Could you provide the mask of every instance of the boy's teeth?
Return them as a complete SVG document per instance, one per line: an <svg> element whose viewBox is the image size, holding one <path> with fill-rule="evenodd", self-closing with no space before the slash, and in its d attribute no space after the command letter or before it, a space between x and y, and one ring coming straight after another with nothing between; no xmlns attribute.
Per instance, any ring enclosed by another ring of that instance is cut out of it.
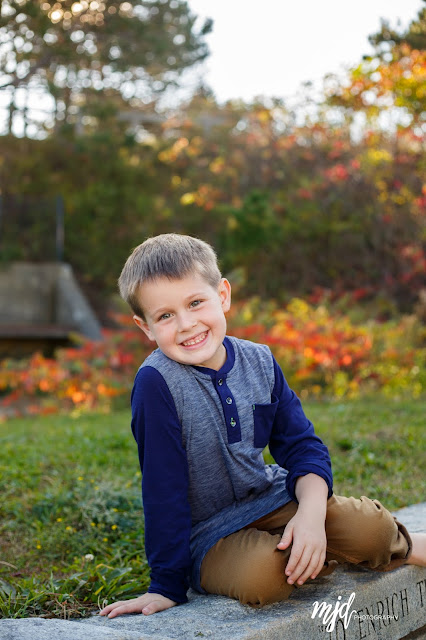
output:
<svg viewBox="0 0 426 640"><path fill-rule="evenodd" d="M206 334L207 333L203 333L203 334L199 336L193 340L187 341L182 344L185 346L190 346L196 344L200 342L205 338Z"/></svg>

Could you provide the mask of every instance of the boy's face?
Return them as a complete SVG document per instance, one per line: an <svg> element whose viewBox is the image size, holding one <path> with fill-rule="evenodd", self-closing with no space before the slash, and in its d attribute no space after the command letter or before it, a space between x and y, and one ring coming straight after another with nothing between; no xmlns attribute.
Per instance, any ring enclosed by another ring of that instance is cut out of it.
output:
<svg viewBox="0 0 426 640"><path fill-rule="evenodd" d="M180 279L170 280L164 276L141 285L139 294L145 314L145 320L137 316L133 317L135 322L151 341L155 341L162 352L171 359L183 364L208 367L217 370L221 368L226 360L226 352L223 342L226 332L226 324L225 313L230 309L231 289L229 282L223 278L216 290L199 274L195 273Z"/></svg>

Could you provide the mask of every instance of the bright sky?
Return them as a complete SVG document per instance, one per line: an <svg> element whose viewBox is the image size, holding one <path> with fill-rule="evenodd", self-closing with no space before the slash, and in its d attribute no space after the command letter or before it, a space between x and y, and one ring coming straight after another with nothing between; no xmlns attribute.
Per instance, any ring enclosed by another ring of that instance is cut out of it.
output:
<svg viewBox="0 0 426 640"><path fill-rule="evenodd" d="M214 21L213 32L207 38L211 54L205 64L207 71L202 74L220 102L233 98L251 99L257 95L284 97L294 95L302 82L309 81L319 82L329 72L341 72L345 66L354 66L360 62L363 54L371 53L372 49L367 37L380 29L380 18L386 18L394 28L399 20L406 27L424 5L421 0L357 0L353 3L346 0L248 0L187 0L192 12L202 17L211 17Z"/></svg>

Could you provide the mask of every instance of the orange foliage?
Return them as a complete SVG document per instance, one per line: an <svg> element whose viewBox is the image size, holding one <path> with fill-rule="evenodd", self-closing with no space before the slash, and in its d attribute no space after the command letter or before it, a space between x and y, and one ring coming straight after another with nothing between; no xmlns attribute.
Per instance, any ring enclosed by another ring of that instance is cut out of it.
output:
<svg viewBox="0 0 426 640"><path fill-rule="evenodd" d="M295 298L284 308L278 308L272 303L262 303L257 299L235 303L228 316L229 334L269 345L281 366L290 385L304 397L309 394L354 395L366 389L382 389L387 392L417 395L426 390L426 350L421 347L422 334L412 317L403 318L397 323L370 322L366 325L354 325L348 316L338 311L330 311L324 302L324 292L316 291L316 305ZM37 353L27 360L16 361L6 360L0 363L0 416L32 415L76 411L111 411L116 405L117 398L121 397L123 406L128 406L130 391L137 368L153 347L139 330L130 328L131 319L123 316L124 329L104 330L102 342L83 341L79 348L59 349L54 360Z"/></svg>
<svg viewBox="0 0 426 640"><path fill-rule="evenodd" d="M136 329L125 328L120 330L103 330L103 341L94 342L84 339L79 347L58 350L55 358L47 358L37 352L27 360L5 360L1 363L0 374L0 413L11 415L62 412L68 412L74 409L110 411L115 398L129 393L134 375L138 366L148 354L151 348L141 332ZM125 324L130 326L126 317Z"/></svg>

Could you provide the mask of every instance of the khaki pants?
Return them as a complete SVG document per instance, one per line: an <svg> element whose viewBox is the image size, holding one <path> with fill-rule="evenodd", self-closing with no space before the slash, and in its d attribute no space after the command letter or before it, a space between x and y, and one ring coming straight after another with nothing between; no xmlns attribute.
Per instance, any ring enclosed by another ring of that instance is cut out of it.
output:
<svg viewBox="0 0 426 640"><path fill-rule="evenodd" d="M201 586L209 593L225 595L237 599L242 603L258 606L287 599L295 587L286 583L285 568L292 548L278 551L277 547L287 522L296 514L298 504L292 501L233 534L219 540L206 554L201 567ZM379 571L389 571L405 563L411 552L411 539L406 529L379 502L363 496L359 499L332 495L328 500L325 526L327 541L326 562L319 576L332 572L337 564L347 562Z"/></svg>

